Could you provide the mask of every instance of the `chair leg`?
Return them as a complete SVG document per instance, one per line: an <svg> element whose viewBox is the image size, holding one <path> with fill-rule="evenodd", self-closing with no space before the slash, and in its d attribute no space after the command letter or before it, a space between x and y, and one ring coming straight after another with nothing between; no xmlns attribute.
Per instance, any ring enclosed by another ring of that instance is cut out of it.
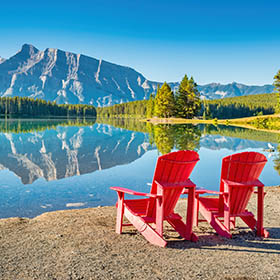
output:
<svg viewBox="0 0 280 280"><path fill-rule="evenodd" d="M234 229L235 227L236 222L236 218L235 217L231 217L230 220L230 229Z"/></svg>
<svg viewBox="0 0 280 280"><path fill-rule="evenodd" d="M263 210L264 192L264 188L262 187L258 187L258 210L257 214L258 220L255 219L253 214L246 216L242 216L241 219L253 230L257 229L257 235L261 237L265 237L265 238L269 237L269 232L265 229L263 227Z"/></svg>
<svg viewBox="0 0 280 280"><path fill-rule="evenodd" d="M194 242L198 240L198 237L192 232L194 222L196 218L197 214L196 212L199 207L198 205L197 207L197 201L195 193L195 188L189 188L188 197L187 213L186 222L186 239L194 241Z"/></svg>
<svg viewBox="0 0 280 280"><path fill-rule="evenodd" d="M229 231L230 231L231 225L230 215L229 215L228 211L225 211L224 214L224 222L225 228Z"/></svg>
<svg viewBox="0 0 280 280"><path fill-rule="evenodd" d="M231 238L232 236L229 231L222 222L219 221L217 217L203 206L204 205L200 203L199 206L199 210L202 215L207 221L214 229L218 234L222 236L227 238Z"/></svg>
<svg viewBox="0 0 280 280"><path fill-rule="evenodd" d="M264 188L262 187L258 187L258 205L257 218L258 216L257 225L257 235L260 236L264 237L268 237L269 235L268 231L266 231L263 227L263 221L264 203Z"/></svg>
<svg viewBox="0 0 280 280"><path fill-rule="evenodd" d="M230 208L229 199L230 201L229 195L225 195L224 198L224 224L227 230L230 231L231 225Z"/></svg>
<svg viewBox="0 0 280 280"><path fill-rule="evenodd" d="M164 220L163 213L163 201L162 197L158 197L156 200L156 229L155 229L158 234L162 237L163 235L163 218Z"/></svg>
<svg viewBox="0 0 280 280"><path fill-rule="evenodd" d="M139 216L135 216L135 215L131 213L127 207L125 207L124 210L124 214L125 216L130 222L146 239L148 241L152 244L162 247L165 247L167 244L167 242L150 226L144 221L144 219Z"/></svg>
<svg viewBox="0 0 280 280"><path fill-rule="evenodd" d="M199 221L198 217L199 219L199 203L197 195L195 198L194 211L194 219L193 224L196 226L198 226Z"/></svg>
<svg viewBox="0 0 280 280"><path fill-rule="evenodd" d="M121 234L122 232L123 219L124 209L124 193L120 192L118 192L118 203L117 210L116 227L116 233Z"/></svg>
<svg viewBox="0 0 280 280"><path fill-rule="evenodd" d="M250 228L253 230L255 230L257 226L257 221L254 217L253 215L251 216L242 216L241 218L248 226ZM263 228L262 229L260 236L258 233L258 236L265 237L265 238L269 237L269 232Z"/></svg>
<svg viewBox="0 0 280 280"><path fill-rule="evenodd" d="M192 240L190 241L195 242L199 239L198 238L193 232L190 237L186 235L186 225L183 221L179 219L174 219L171 218L167 219L167 221L180 235L180 236L186 240Z"/></svg>

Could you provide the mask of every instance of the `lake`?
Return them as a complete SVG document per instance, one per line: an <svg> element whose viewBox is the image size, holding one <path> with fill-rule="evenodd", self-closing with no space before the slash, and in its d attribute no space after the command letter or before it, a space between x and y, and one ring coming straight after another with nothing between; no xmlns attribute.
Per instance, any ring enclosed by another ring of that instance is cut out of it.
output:
<svg viewBox="0 0 280 280"><path fill-rule="evenodd" d="M70 121L66 120L18 120L0 121L0 193L0 218L13 217L33 217L45 212L59 210L114 205L117 198L116 194L108 188L112 186L122 186L145 192L149 191L157 158L161 154L180 149L195 149L200 154L200 159L190 178L199 186L218 191L222 158L230 154L246 151L257 151L266 155L268 161L259 179L267 186L280 185L280 156L279 147L280 137L276 134L259 131L227 126L201 125L159 125L155 126L134 120L113 119L95 122L95 120ZM274 151L268 151L268 145L274 147Z"/></svg>

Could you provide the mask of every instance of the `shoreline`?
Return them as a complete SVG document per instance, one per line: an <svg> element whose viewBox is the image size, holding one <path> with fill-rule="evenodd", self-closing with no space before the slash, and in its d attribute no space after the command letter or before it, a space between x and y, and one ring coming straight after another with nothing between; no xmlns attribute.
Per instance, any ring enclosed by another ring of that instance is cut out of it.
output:
<svg viewBox="0 0 280 280"><path fill-rule="evenodd" d="M207 223L201 223L193 229L200 239L196 243L185 241L167 225L164 226L164 236L168 243L166 248L157 247L150 244L132 227L124 227L124 232L121 236L115 233L116 208L112 206L48 212L31 219L25 218L14 218L0 219L0 280L54 279L58 280L105 279L208 279L241 280L278 279L280 272L279 256L280 252L280 186L276 187L267 187L264 205L264 226L270 233L270 237L266 239L259 238L238 219L236 228L233 232L233 239L228 239L218 236ZM186 199L180 199L175 210L185 218L186 206ZM256 214L257 197L253 194L249 204L249 210Z"/></svg>
<svg viewBox="0 0 280 280"><path fill-rule="evenodd" d="M43 212L43 213L33 217L24 217L14 216L5 218L1 218L0 216L0 222L6 220L12 219L27 220L39 219L42 215L45 215L49 213L55 213L59 214L60 212L73 211L78 211L76 212L83 211L89 209L94 209L107 208L111 208L115 209L115 206L113 205L111 206L100 206L85 208L67 209L58 210L50 211ZM277 186L265 186L265 191L275 190L279 190L280 193L280 185L275 185ZM184 198L180 198L180 200L184 200Z"/></svg>
<svg viewBox="0 0 280 280"><path fill-rule="evenodd" d="M249 123L249 122L258 118L267 118L271 117L276 118L280 118L280 114L272 114L274 115L269 115L257 116L241 118L233 119L213 119L209 120L195 119L172 118L159 118L155 117L142 120L140 121L151 123L155 125L160 124L204 124L223 125L240 127L245 128L262 131L280 134L280 128L279 130L265 129L257 128Z"/></svg>

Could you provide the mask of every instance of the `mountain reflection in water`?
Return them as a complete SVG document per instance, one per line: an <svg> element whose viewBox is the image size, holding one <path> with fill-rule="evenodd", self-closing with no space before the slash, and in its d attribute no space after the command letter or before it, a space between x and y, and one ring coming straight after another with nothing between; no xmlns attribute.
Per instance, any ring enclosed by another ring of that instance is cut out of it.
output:
<svg viewBox="0 0 280 280"><path fill-rule="evenodd" d="M234 152L246 150L254 150L262 152L271 157L267 173L274 175L280 172L280 153L278 145L280 137L276 134L226 126L180 124L178 125L163 124L155 125L135 120L113 119L109 120L55 120L29 120L0 121L0 177L4 183L0 187L1 194L0 201L0 217L19 216L34 216L43 212L74 207L87 207L113 204L115 200L114 193L109 191L109 185L120 184L147 192L147 183L152 180L154 166L158 155L167 153L173 150L186 149L198 150L202 162L194 174L196 183L204 183L201 174L206 175L211 164L210 156L216 158L215 171L209 174L209 181L213 180L212 186L216 185L216 181L219 176L213 173L219 173L219 165L223 156ZM275 148L275 152L271 153L265 152L269 143ZM29 186L27 190L22 187ZM23 183L18 183L17 178Z"/></svg>

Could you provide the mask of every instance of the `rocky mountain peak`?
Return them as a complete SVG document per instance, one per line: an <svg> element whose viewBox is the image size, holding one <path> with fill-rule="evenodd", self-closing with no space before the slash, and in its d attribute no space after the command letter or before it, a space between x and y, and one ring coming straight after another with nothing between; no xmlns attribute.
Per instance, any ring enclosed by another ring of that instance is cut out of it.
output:
<svg viewBox="0 0 280 280"><path fill-rule="evenodd" d="M21 50L16 54L20 54L23 57L31 57L35 55L35 54L39 52L39 50L37 48L30 44L23 44Z"/></svg>
<svg viewBox="0 0 280 280"><path fill-rule="evenodd" d="M18 53L6 60L0 58L0 96L25 96L44 99L48 101L56 101L57 103L88 104L99 106L108 106L131 101L147 99L151 93L155 93L157 89L157 84L162 85L162 83L147 80L143 75L132 68L115 64L102 60L83 55L63 51L58 49L48 48L43 51L39 50L31 44L24 44ZM216 83L200 86L197 88L206 99L220 98L261 93L268 93L273 91L273 85L259 86L248 86L239 84L235 83L225 85ZM177 90L179 83L170 83L172 90Z"/></svg>

